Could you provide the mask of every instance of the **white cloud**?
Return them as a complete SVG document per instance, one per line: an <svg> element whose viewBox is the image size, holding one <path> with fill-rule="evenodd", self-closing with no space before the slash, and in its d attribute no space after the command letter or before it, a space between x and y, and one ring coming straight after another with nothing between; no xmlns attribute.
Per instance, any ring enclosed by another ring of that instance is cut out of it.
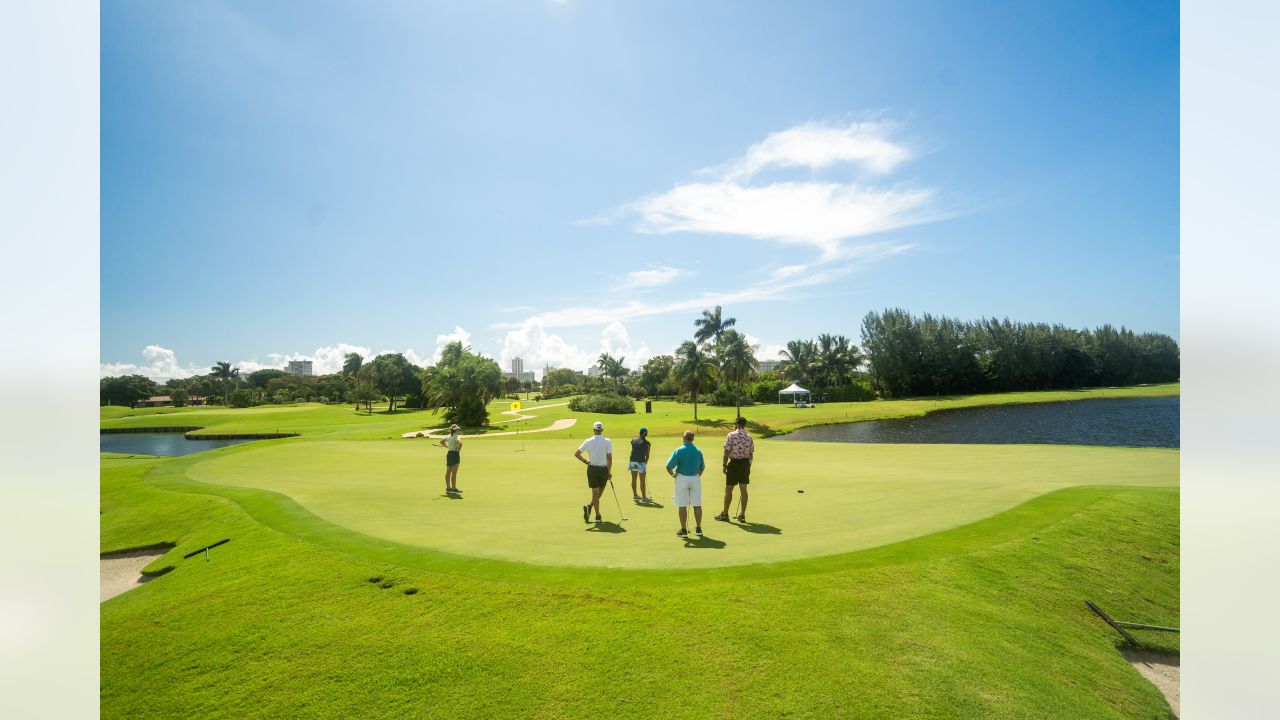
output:
<svg viewBox="0 0 1280 720"><path fill-rule="evenodd" d="M628 273L622 283L618 286L617 290L638 289L646 289L671 283L675 281L692 275L691 271L659 265L651 265L649 269Z"/></svg>
<svg viewBox="0 0 1280 720"><path fill-rule="evenodd" d="M504 370L509 370L511 358L519 357L523 359L526 370L533 370L541 374L543 367L547 365L578 370L584 370L596 361L597 356L567 342L558 335L547 333L544 325L538 317L531 317L506 334L499 357L499 364Z"/></svg>
<svg viewBox="0 0 1280 720"><path fill-rule="evenodd" d="M645 343L634 345L625 326L619 321L610 322L601 333L599 350L592 352L567 342L560 335L548 333L540 317L531 317L507 333L503 341L503 347L499 355L499 364L505 370L509 370L511 358L519 357L523 359L525 369L537 371L540 377L543 369L548 364L555 368L566 368L582 371L596 364L601 353L606 352L615 357L623 357L625 367L636 370L654 355Z"/></svg>
<svg viewBox="0 0 1280 720"><path fill-rule="evenodd" d="M642 366L653 354L643 342L639 347L633 347L626 327L619 321L615 320L605 327L601 335L601 352L605 352L616 358L623 358L625 367L633 370Z"/></svg>
<svg viewBox="0 0 1280 720"><path fill-rule="evenodd" d="M732 166L729 175L735 178L749 178L768 168L806 167L814 170L821 169L840 163L850 163L877 174L885 174L912 157L911 151L902 144L889 140L896 126L885 122L855 122L840 127L810 122L768 136L765 140L750 147L744 157Z"/></svg>
<svg viewBox="0 0 1280 720"><path fill-rule="evenodd" d="M749 345L756 346L755 352L755 356L758 361L773 360L779 360L781 351L785 349L785 344L766 344L760 339L747 333L743 333Z"/></svg>
<svg viewBox="0 0 1280 720"><path fill-rule="evenodd" d="M127 363L100 363L100 377L117 376L135 374L143 375L157 382L164 382L171 379L180 379L199 374L207 374L211 367L182 366L178 361L174 351L157 345L147 345L141 353L146 363L142 365Z"/></svg>
<svg viewBox="0 0 1280 720"><path fill-rule="evenodd" d="M627 215L637 217L637 231L654 234L681 232L737 235L787 244L815 247L828 259L841 254L843 241L942 218L942 214L928 210L936 192L928 188L871 185L864 182L804 181L756 182L763 170L798 167L819 171L838 165L850 165L876 176L885 175L914 156L906 146L889 138L894 126L888 123L864 122L838 126L808 123L772 135L749 148L744 156L724 167L705 170L701 173L711 179L678 184L670 190L645 197L622 207L621 214L605 215L598 222Z"/></svg>
<svg viewBox="0 0 1280 720"><path fill-rule="evenodd" d="M431 364L438 363L441 358L444 347L450 343L455 342L461 342L464 347L469 346L470 342L471 334L459 326L456 326L452 332L445 334L437 335L436 340L436 346Z"/></svg>

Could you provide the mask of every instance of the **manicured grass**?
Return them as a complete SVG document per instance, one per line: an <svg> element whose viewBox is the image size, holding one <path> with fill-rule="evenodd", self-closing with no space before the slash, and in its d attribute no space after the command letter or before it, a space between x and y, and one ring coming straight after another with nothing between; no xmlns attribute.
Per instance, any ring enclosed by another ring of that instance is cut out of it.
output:
<svg viewBox="0 0 1280 720"><path fill-rule="evenodd" d="M238 500L159 489L181 484L180 460L103 460L103 550L175 541L179 545L153 567L175 565L175 571L102 605L102 717L632 717L702 716L744 718L1091 717L1167 717L1163 699L1115 651L1115 636L1082 605L1088 596L1122 617L1161 623L1177 618L1177 490L1154 488L1075 488L1054 493L980 523L882 548L810 562L798 574L690 570L672 577L629 571L606 573L607 582L584 584L577 568L540 567L535 581L471 571L465 561L412 567L411 555L335 549L325 536L304 540L256 521ZM181 554L223 537L233 538L210 559L178 560Z"/></svg>
<svg viewBox="0 0 1280 720"><path fill-rule="evenodd" d="M880 718L1168 717L1165 701L1116 651L1118 637L1083 605L1089 597L1120 618L1165 625L1178 619L1178 450L1050 446L888 446L759 441L750 518L763 533L705 520L711 541L688 549L676 537L669 479L658 468L691 417L691 407L662 402L655 413L604 418L617 447L614 482L626 503L625 441L642 422L653 429L652 492L664 508L625 507L625 532L599 532L581 523L585 471L571 457L591 418L566 431L466 440L460 481L465 500L441 498L443 450L398 434L439 423L428 413L356 415L350 406L305 405L239 410L217 408L103 413L103 426L198 425L222 432L298 432L302 437L242 444L178 458L102 455L101 552L173 544L146 572L163 576L101 605L102 716L109 718L589 717ZM1055 393L830 405L811 410L756 407L748 415L761 431L786 431L801 423L916 414L941 407L1082 397ZM699 408L707 427L700 440L711 461L703 504L714 510L719 498L718 446L734 408ZM573 414L557 405L515 425L538 428ZM1177 394L1175 386L1089 392L1082 396ZM228 537L207 561L181 555ZM1177 637L1148 637L1176 650ZM605 518L617 514L606 491Z"/></svg>
<svg viewBox="0 0 1280 720"><path fill-rule="evenodd" d="M291 433L335 439L397 438L404 433L444 425L438 414L425 411L399 410L392 415L376 407L373 416L355 412L352 405L326 405L309 403L236 409L220 407L126 409L117 407L101 408L102 428L134 427L201 426L204 433ZM766 435L787 432L806 425L918 416L937 410L1007 404L1126 397L1178 396L1180 389L1178 383L1138 387L994 394L920 399L821 404L816 408L798 409L788 405L764 404L743 408L754 432ZM653 414L644 414L642 402L636 414L599 416L568 411L565 398L540 402L521 401L525 412L535 418L511 422L501 412L509 408L510 400L495 401L489 408L493 432L542 428L559 418L577 418L579 423L570 429L538 434L538 439L581 438L590 433L589 422L603 418L609 435L615 438L632 437L642 425L649 428L651 437L676 436L688 428L715 430L730 429L737 409L699 404L696 422L691 404L655 401Z"/></svg>
<svg viewBox="0 0 1280 720"><path fill-rule="evenodd" d="M295 440L204 454L185 471L190 478L205 483L257 488L283 494L322 519L372 537L457 554L540 564L645 568L713 567L836 554L892 543L974 522L1056 489L1089 484L1172 486L1178 482L1178 453L1172 450L1057 446L912 445L852 445L760 441L747 526L711 520L722 505L724 482L715 441L706 450L709 467L704 480L704 540L687 546L672 535L679 526L671 499L672 481L661 468L676 445L672 439L654 441L650 492L661 507L634 505L624 461L616 456L614 485L629 521L621 523L612 491L607 491L601 503L606 525L583 525L580 507L588 501L584 468L572 457L577 441L494 438L465 442L460 482L465 499L450 499L443 495L443 450L426 441L318 442Z"/></svg>

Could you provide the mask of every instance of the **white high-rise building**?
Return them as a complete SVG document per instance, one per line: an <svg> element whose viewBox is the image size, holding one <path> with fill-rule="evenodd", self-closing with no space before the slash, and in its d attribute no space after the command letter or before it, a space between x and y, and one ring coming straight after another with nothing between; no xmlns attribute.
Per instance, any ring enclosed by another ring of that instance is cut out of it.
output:
<svg viewBox="0 0 1280 720"><path fill-rule="evenodd" d="M523 359L519 357L515 357L510 360L511 366L511 374L520 379L524 371L523 366Z"/></svg>
<svg viewBox="0 0 1280 720"><path fill-rule="evenodd" d="M310 360L291 360L287 363L286 372L292 375L303 376L313 376L313 362Z"/></svg>

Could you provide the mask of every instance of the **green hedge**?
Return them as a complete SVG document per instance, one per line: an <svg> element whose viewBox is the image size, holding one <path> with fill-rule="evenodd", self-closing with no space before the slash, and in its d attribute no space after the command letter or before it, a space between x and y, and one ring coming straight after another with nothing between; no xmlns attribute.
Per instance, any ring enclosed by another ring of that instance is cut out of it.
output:
<svg viewBox="0 0 1280 720"><path fill-rule="evenodd" d="M613 394L591 395L573 398L569 403L570 411L609 414L632 414L636 412L634 399Z"/></svg>

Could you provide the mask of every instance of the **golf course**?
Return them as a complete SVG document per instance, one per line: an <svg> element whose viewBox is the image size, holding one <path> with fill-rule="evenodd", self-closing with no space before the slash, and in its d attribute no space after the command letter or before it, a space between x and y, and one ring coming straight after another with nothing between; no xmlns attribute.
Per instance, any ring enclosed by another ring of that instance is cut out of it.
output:
<svg viewBox="0 0 1280 720"><path fill-rule="evenodd" d="M631 415L593 415L570 411L565 400L491 402L487 427L464 429L457 495L443 493L444 450L432 439L446 424L433 412L309 403L252 407L101 408L102 430L190 428L189 435L291 435L172 457L101 453L101 554L155 547L162 554L142 570L148 581L101 604L101 709L103 717L490 718L494 717L929 718L1168 718L1167 701L1120 653L1121 638L1086 607L1086 598L1127 621L1177 626L1179 613L1179 452L1176 448L1027 445L852 444L770 440L810 425L913 417L958 408L1112 398L1177 397L1178 384L820 404L812 409L768 404L742 408L756 446L746 521L714 522L722 501L721 448L736 408L661 402ZM661 468L688 428L705 455L703 537L678 538L671 480ZM586 472L572 456L598 419L614 444L612 488L600 499L604 522L582 522ZM626 452L642 426L652 442L647 502L633 502ZM1140 634L1148 649L1177 652L1177 634Z"/></svg>

